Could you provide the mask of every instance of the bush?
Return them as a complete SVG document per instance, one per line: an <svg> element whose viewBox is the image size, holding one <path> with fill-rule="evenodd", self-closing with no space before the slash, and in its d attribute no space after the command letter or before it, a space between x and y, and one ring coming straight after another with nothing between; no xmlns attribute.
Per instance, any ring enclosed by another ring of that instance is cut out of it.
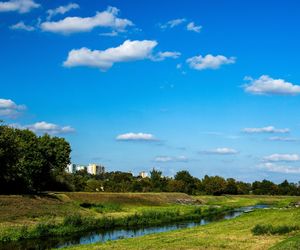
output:
<svg viewBox="0 0 300 250"><path fill-rule="evenodd" d="M275 227L271 225L257 225L251 230L254 236L255 235L259 235L272 234L270 235L278 234L280 235L289 233L293 231L299 230L299 227L297 226L289 226L285 225L281 226L277 226Z"/></svg>

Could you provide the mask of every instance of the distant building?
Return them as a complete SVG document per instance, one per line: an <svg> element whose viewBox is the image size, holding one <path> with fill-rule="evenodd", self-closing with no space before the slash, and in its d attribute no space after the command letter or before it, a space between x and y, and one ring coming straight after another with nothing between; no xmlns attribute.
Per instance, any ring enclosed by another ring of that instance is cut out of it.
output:
<svg viewBox="0 0 300 250"><path fill-rule="evenodd" d="M76 173L77 171L84 170L86 167L82 165L74 164L69 164L66 169L67 172L70 173Z"/></svg>
<svg viewBox="0 0 300 250"><path fill-rule="evenodd" d="M105 167L100 165L94 164L89 164L87 167L87 172L92 175L97 175L105 173Z"/></svg>
<svg viewBox="0 0 300 250"><path fill-rule="evenodd" d="M141 171L139 174L139 175L141 178L145 178L148 177L148 173L144 171Z"/></svg>

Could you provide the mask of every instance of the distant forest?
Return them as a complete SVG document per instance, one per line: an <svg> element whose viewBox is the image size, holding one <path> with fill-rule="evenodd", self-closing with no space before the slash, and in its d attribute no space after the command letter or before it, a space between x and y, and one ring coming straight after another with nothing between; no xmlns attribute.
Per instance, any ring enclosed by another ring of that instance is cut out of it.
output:
<svg viewBox="0 0 300 250"><path fill-rule="evenodd" d="M67 173L65 170L70 161L71 148L69 143L63 138L48 135L38 136L31 131L13 128L0 122L0 194L16 194L37 193L47 191L77 191L100 192L103 190L107 192L181 192L189 194L206 194L211 195L234 194L280 195L300 195L300 185L297 183L292 183L285 181L280 184L276 184L270 181L266 180L249 183L238 181L232 178L225 179L219 176L205 176L201 179L192 176L189 172L185 170L177 172L174 177L166 177L162 175L162 172L154 169L150 172L150 176L145 178L134 176L130 173L120 171L103 173L99 175L90 175L84 169L73 174Z"/></svg>

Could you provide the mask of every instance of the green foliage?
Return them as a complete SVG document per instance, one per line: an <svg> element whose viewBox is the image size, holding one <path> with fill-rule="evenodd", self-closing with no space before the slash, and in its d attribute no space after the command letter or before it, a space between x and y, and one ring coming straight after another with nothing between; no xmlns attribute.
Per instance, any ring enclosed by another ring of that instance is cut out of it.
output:
<svg viewBox="0 0 300 250"><path fill-rule="evenodd" d="M255 235L262 235L269 234L271 235L278 234L280 235L289 233L293 231L299 230L299 227L297 226L291 226L283 225L279 226L265 225L260 225L258 224L251 230L254 236Z"/></svg>
<svg viewBox="0 0 300 250"><path fill-rule="evenodd" d="M69 143L64 140L66 139L55 137L51 137L48 135L39 136L28 130L23 130L14 128L1 124L0 125L0 169L1 173L0 178L0 193L16 193L35 192L50 189L55 190L57 187L56 177L64 172L67 165L70 161L70 155L71 149Z"/></svg>

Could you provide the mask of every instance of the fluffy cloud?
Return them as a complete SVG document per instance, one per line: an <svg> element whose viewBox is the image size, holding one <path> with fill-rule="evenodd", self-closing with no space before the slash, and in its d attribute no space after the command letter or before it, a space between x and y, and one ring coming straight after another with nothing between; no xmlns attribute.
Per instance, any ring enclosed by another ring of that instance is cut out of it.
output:
<svg viewBox="0 0 300 250"><path fill-rule="evenodd" d="M289 174L300 174L300 168L298 167L285 166L279 165L273 163L267 162L268 163L264 163L261 167L266 168L268 171L273 172Z"/></svg>
<svg viewBox="0 0 300 250"><path fill-rule="evenodd" d="M189 159L185 156L172 157L168 156L157 156L154 160L154 161L159 163L170 162L187 162L188 160Z"/></svg>
<svg viewBox="0 0 300 250"><path fill-rule="evenodd" d="M191 22L187 24L187 29L188 31L192 31L198 33L201 31L202 27L203 26L198 26L194 24L196 23L193 22Z"/></svg>
<svg viewBox="0 0 300 250"><path fill-rule="evenodd" d="M211 69L216 69L220 68L221 65L231 64L235 63L236 59L233 57L228 58L222 55L212 56L214 55L209 54L205 56L198 55L200 56L195 56L188 59L187 58L187 62L191 68L198 70Z"/></svg>
<svg viewBox="0 0 300 250"><path fill-rule="evenodd" d="M11 126L21 129L28 129L36 133L41 134L47 133L48 134L66 134L70 133L75 132L75 129L69 126L60 126L52 123L48 123L43 121L42 122L38 122L30 125L26 125L24 126L17 124L12 124Z"/></svg>
<svg viewBox="0 0 300 250"><path fill-rule="evenodd" d="M117 47L109 48L103 51L99 50L91 50L84 47L80 49L74 49L69 52L67 60L62 64L66 67L86 66L91 67L95 67L100 69L104 71L112 67L114 63L123 62L134 61L146 59L160 61L166 58L176 58L181 54L178 52L161 52L156 55L153 55L153 49L159 44L155 41L149 40L137 41L126 40L124 43Z"/></svg>
<svg viewBox="0 0 300 250"><path fill-rule="evenodd" d="M32 9L40 7L40 4L35 3L33 0L9 0L11 1L4 2L0 2L0 12L10 12L15 11L21 13L26 13L31 11Z"/></svg>
<svg viewBox="0 0 300 250"><path fill-rule="evenodd" d="M181 18L179 19L175 19L171 20L164 24L160 25L160 28L163 29L169 28L173 28L187 21L186 20L185 18Z"/></svg>
<svg viewBox="0 0 300 250"><path fill-rule="evenodd" d="M131 133L127 133L119 135L116 138L116 140L121 141L154 141L158 140L154 137L154 135L147 133L135 133L129 132Z"/></svg>
<svg viewBox="0 0 300 250"><path fill-rule="evenodd" d="M274 126L266 126L268 127L254 128L246 128L242 130L246 133L288 133L291 131L288 128L280 129L275 128Z"/></svg>
<svg viewBox="0 0 300 250"><path fill-rule="evenodd" d="M22 21L19 22L15 24L10 26L10 29L17 30L23 30L27 31L31 32L29 31L34 31L35 29L35 27L28 25L27 25Z"/></svg>
<svg viewBox="0 0 300 250"><path fill-rule="evenodd" d="M271 162L291 162L300 161L300 156L297 154L273 154L268 156L267 156L263 158L264 161Z"/></svg>
<svg viewBox="0 0 300 250"><path fill-rule="evenodd" d="M95 16L89 17L67 17L59 21L55 21L51 22L49 21L41 23L41 29L45 31L56 33L64 34L68 34L82 32L88 32L97 27L102 27L111 28L115 30L121 31L125 31L128 26L132 26L134 24L130 20L118 18L119 9L112 7L108 7L105 11L101 12L97 12Z"/></svg>
<svg viewBox="0 0 300 250"><path fill-rule="evenodd" d="M49 20L54 16L60 14L64 14L72 10L73 9L77 9L81 7L78 4L74 3L69 3L69 4L64 6L60 6L54 9L50 9L47 11L48 15L47 19Z"/></svg>
<svg viewBox="0 0 300 250"><path fill-rule="evenodd" d="M274 79L267 75L263 75L258 78L259 79L254 79L250 77L245 77L245 81L246 80L251 82L248 84L243 85L244 88L246 92L253 94L260 95L296 95L300 94L300 87L299 85L295 85L282 79Z"/></svg>
<svg viewBox="0 0 300 250"><path fill-rule="evenodd" d="M20 115L20 113L26 109L26 106L24 105L18 105L13 101L9 99L0 99L0 116L4 117L15 118L19 115Z"/></svg>
<svg viewBox="0 0 300 250"><path fill-rule="evenodd" d="M225 155L231 155L238 154L238 151L234 149L225 147L221 148L218 148L210 150L204 151L201 152L205 154L210 154Z"/></svg>

